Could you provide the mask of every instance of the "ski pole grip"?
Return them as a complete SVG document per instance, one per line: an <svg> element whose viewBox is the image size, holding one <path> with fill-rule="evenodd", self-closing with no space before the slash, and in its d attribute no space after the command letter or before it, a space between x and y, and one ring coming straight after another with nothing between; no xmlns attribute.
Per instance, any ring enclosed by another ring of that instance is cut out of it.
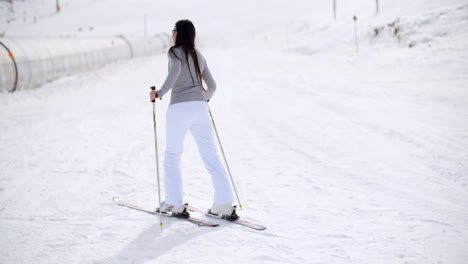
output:
<svg viewBox="0 0 468 264"><path fill-rule="evenodd" d="M151 86L151 88L150 86L151 90L155 91L154 90L156 89L155 86ZM155 99L152 99L154 100L150 101L154 103L155 101Z"/></svg>

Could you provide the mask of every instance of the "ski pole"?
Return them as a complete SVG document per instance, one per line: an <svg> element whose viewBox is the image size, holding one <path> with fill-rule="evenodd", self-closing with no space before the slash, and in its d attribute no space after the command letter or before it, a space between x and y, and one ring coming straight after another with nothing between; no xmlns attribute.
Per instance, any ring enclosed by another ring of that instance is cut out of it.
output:
<svg viewBox="0 0 468 264"><path fill-rule="evenodd" d="M154 127L155 147L156 160L157 180L158 191L159 203L159 211L160 221L161 233L163 229L162 212L161 208L162 206L161 197L160 182L159 167L159 163L157 145L157 131L156 120L155 103L155 99L154 99L150 102L152 102L153 110L153 119ZM155 90L155 86L151 86L151 90Z"/></svg>
<svg viewBox="0 0 468 264"><path fill-rule="evenodd" d="M212 122L216 135L225 163L228 173L230 177L233 188L237 198L239 204L239 208L242 209L242 205L239 198L236 188L227 160L222 146L218 132L210 109L208 105L210 115Z"/></svg>

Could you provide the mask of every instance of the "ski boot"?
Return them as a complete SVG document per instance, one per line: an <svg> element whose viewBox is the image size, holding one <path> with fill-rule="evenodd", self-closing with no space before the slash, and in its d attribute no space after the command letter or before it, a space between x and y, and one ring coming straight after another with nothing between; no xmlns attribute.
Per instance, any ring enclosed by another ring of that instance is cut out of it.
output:
<svg viewBox="0 0 468 264"><path fill-rule="evenodd" d="M230 204L218 205L214 204L211 209L207 210L209 214L217 216L217 217L231 221L235 221L239 219L239 217L236 213L237 206L233 206L229 203Z"/></svg>
<svg viewBox="0 0 468 264"><path fill-rule="evenodd" d="M165 214L169 214L169 211L173 217L184 218L189 218L190 216L189 212L187 211L188 205L187 203L181 206L177 206L169 205L164 202L163 201L161 208L161 212ZM159 208L156 208L155 212L158 213L160 212Z"/></svg>

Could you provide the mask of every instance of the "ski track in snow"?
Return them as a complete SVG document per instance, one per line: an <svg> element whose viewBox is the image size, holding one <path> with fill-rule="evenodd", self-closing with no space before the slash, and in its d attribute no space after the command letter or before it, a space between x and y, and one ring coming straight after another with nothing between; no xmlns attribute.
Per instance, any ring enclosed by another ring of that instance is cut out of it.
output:
<svg viewBox="0 0 468 264"><path fill-rule="evenodd" d="M164 219L164 232L160 233L159 220L153 216L116 206L111 199L116 196L149 209L157 207L157 196L151 104L148 99L149 86L161 84L167 72L167 55L136 59L106 66L96 71L64 78L38 88L10 94L0 94L0 229L0 263L11 263L350 263L466 263L468 256L465 249L468 239L468 106L466 48L454 52L453 46L425 47L409 51L398 46L384 49L376 44L363 43L361 56L357 58L349 47L339 45L330 51L312 52L300 48L278 49L276 40L270 36L273 46L268 46L267 35L252 35L250 46L228 47L231 56L226 64L226 49L215 47L202 49L219 87L210 105L244 208L240 213L244 217L261 221L269 229L260 232L223 222L216 228L201 227L174 219ZM191 136L187 136L182 165L186 200L195 206L210 207L213 192L210 181ZM165 114L169 101L167 97L156 103L160 162L162 166L165 141ZM464 4L443 10L458 10Z"/></svg>

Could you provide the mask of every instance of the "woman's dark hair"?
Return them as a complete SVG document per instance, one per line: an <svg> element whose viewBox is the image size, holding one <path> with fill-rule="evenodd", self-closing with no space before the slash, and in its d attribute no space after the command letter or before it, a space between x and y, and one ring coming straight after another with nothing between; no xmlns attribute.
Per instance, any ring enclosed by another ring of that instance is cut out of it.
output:
<svg viewBox="0 0 468 264"><path fill-rule="evenodd" d="M195 65L197 78L199 81L203 89L202 76L195 47L195 39L196 33L195 28L193 24L190 20L181 20L176 23L175 27L176 27L177 34L174 46L170 48L169 52L178 59L182 61L182 59L178 57L174 50L176 47L181 47L184 52L193 84L195 85L190 67L189 60L189 54L191 55Z"/></svg>

